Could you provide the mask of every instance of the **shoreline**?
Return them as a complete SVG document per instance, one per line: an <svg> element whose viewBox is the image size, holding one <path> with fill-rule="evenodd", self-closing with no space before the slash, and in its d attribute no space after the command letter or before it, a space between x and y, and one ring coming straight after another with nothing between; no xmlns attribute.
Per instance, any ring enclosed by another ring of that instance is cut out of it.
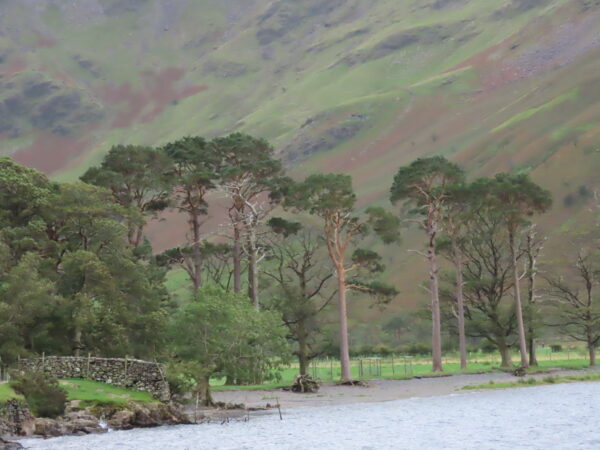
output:
<svg viewBox="0 0 600 450"><path fill-rule="evenodd" d="M334 383L323 383L317 393L295 393L280 389L214 391L213 395L214 401L235 404L243 404L248 408L267 409L267 411L276 410L278 405L283 409L310 407L333 406L345 404L383 402L413 398L421 398L443 396L463 392L466 386L486 384L491 381L495 383L510 382L517 382L520 378L508 373L486 373L482 374L456 374L398 380L380 379L367 380L368 387L346 386L341 386ZM526 375L525 379L533 378L541 379L550 375L555 376L567 376L598 372L600 367L580 370L570 370L556 369L536 374ZM215 415L217 419L225 417L241 417L247 414L247 410L217 410L220 414ZM197 413L212 416L211 412L216 410L199 409ZM467 391L476 393L477 389L472 389ZM187 413L194 411L188 409Z"/></svg>

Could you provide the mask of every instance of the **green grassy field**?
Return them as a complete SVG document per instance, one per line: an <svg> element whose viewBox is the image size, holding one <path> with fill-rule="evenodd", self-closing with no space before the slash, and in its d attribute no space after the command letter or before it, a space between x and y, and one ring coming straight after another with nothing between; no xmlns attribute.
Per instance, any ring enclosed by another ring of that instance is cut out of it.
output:
<svg viewBox="0 0 600 450"><path fill-rule="evenodd" d="M149 393L136 391L131 390L89 380L77 379L65 379L59 381L61 387L67 391L69 401L76 400L81 401L82 406L98 404L123 405L131 401L142 403L149 403L158 402Z"/></svg>
<svg viewBox="0 0 600 450"><path fill-rule="evenodd" d="M487 373L500 371L500 356L493 354L470 354L468 370L462 371L456 355L450 355L444 359L444 373L432 373L430 358L422 357L408 357L400 356L380 358L365 357L351 359L351 369L352 377L357 380L366 380L379 378L390 379L406 379L417 377L440 376L463 373ZM543 372L553 369L570 369L575 370L586 369L589 365L588 360L582 357L579 350L552 353L547 350L542 350L538 356L539 365L530 369L529 373ZM214 390L243 390L270 389L291 385L298 372L298 366L293 364L281 370L279 381L245 386L236 386L224 385L225 379L215 379L210 382ZM313 361L309 370L310 375L325 382L340 380L340 372L339 361L334 359ZM512 361L518 361L516 353Z"/></svg>

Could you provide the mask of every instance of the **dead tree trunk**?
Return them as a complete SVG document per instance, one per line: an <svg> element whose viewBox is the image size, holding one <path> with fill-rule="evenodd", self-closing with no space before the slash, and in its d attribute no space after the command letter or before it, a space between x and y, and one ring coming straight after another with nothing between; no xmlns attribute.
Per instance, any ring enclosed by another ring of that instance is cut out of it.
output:
<svg viewBox="0 0 600 450"><path fill-rule="evenodd" d="M509 233L510 245L510 249L511 255L514 286L515 307L517 320L521 365L524 369L529 367L526 340L522 304L521 300L520 287L515 246L515 239L514 232Z"/></svg>

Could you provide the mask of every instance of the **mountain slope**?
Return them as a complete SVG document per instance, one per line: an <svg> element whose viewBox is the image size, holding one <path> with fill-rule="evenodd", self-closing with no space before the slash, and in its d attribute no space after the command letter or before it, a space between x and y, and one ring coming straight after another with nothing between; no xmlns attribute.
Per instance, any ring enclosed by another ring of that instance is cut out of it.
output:
<svg viewBox="0 0 600 450"><path fill-rule="evenodd" d="M472 176L487 175L504 170L526 170L556 197L555 209L543 219L544 231L552 236L591 219L587 208L600 166L600 0L507 0L499 2L476 0L171 0L84 0L69 3L56 0L0 1L0 152L63 180L73 180L115 143L160 144L190 133L211 136L240 130L272 140L296 176L315 171L344 171L353 174L362 203L385 202L392 175L399 166L423 155L443 154L463 164ZM171 217L169 221L155 224L151 232L157 249L173 245L185 219ZM395 258L393 278L401 285L418 275L419 265L409 258ZM420 297L417 288L410 286L403 290L404 302ZM551 252L559 252L561 244L550 242ZM410 234L406 246L419 244Z"/></svg>

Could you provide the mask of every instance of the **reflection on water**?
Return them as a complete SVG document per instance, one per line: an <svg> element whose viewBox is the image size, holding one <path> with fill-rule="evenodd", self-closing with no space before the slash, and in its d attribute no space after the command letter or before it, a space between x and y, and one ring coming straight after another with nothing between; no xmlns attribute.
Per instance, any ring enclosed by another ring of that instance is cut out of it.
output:
<svg viewBox="0 0 600 450"><path fill-rule="evenodd" d="M283 422L277 414L253 416L249 422L231 422L227 424L211 424L140 429L79 437L64 437L45 440L31 439L21 442L26 448L55 449L59 450L76 449L122 450L127 449L335 449L441 449L512 449L516 448L539 449L600 449L599 417L600 383L574 383L557 385L457 394L451 396L314 408L301 408L284 411Z"/></svg>

